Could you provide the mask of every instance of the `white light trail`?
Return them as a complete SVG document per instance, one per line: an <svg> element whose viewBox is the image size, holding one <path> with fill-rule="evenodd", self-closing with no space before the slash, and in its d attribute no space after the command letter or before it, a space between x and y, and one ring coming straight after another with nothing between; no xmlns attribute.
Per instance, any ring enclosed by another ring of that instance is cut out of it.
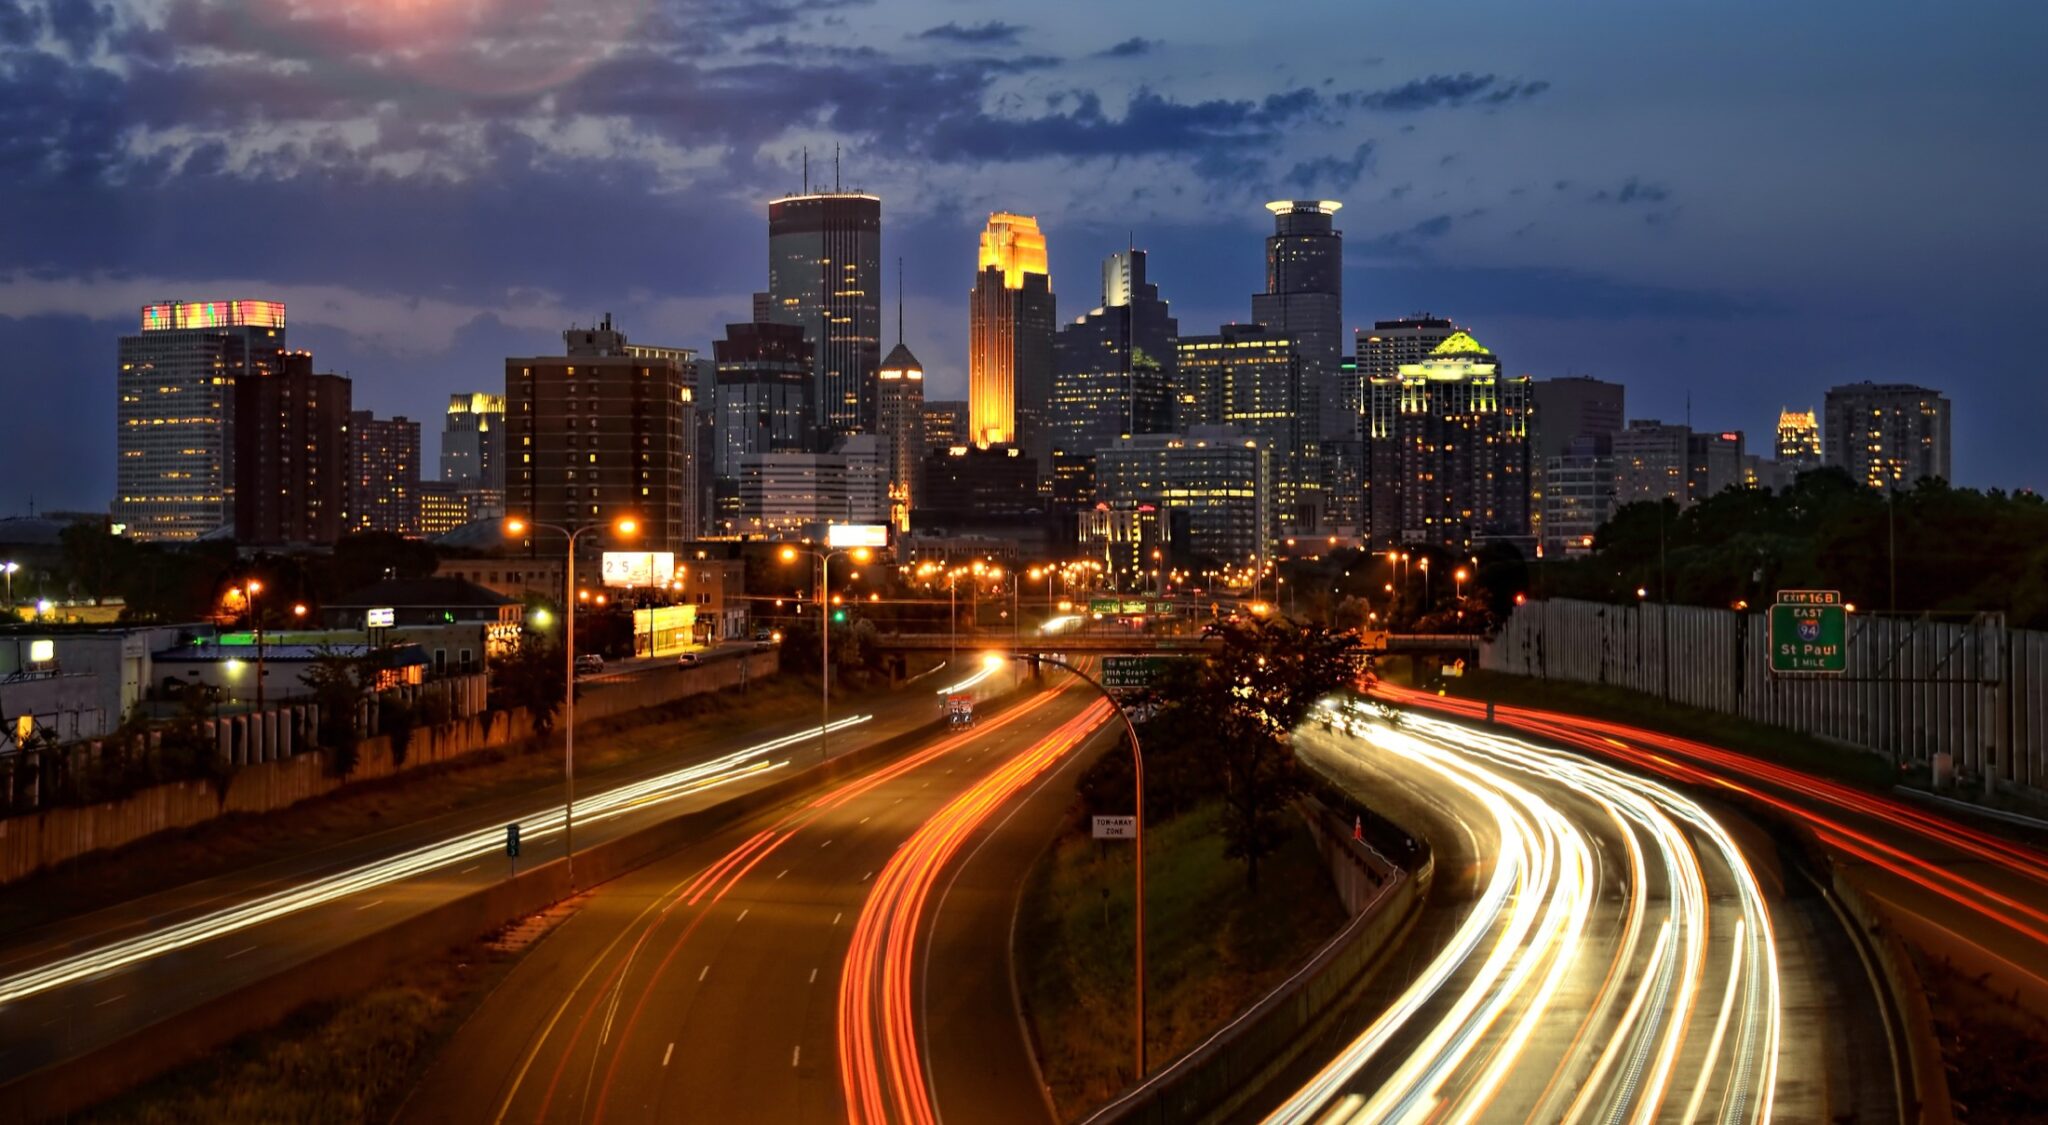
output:
<svg viewBox="0 0 2048 1125"><path fill-rule="evenodd" d="M240 903L0 978L0 1006L90 977L233 933L350 895L503 849L504 826L492 825ZM579 824L599 823L654 804L672 800L782 768L789 763L769 760L776 752L819 737L820 728L814 727L696 764L600 792L576 803ZM563 810L557 805L518 818L525 840L544 838L562 831ZM824 730L834 732L871 721L871 714L832 721Z"/></svg>
<svg viewBox="0 0 2048 1125"><path fill-rule="evenodd" d="M1718 1122L1768 1122L1773 1111L1780 1022L1775 938L1757 880L1726 830L1693 801L1672 789L1574 754L1412 713L1390 727L1361 705L1349 704L1334 728L1356 736L1337 745L1367 761L1424 771L1425 785L1458 791L1496 836L1491 875L1449 941L1382 1014L1269 1117L1269 1122L1466 1122L1496 1116L1561 1121L1690 1121L1711 1094L1720 1093ZM1607 873L1628 894L1627 907L1602 914L1612 925L1588 940L1602 890L1593 827L1610 828L1626 849L1625 862ZM1681 1116L1667 1102L1689 1038L1697 1033L1707 1041ZM1559 991L1574 973L1604 981L1590 1005L1558 1005ZM1415 1043L1406 1058L1374 1062L1404 1030ZM1536 1037L1546 1020L1580 1031L1561 1049L1562 1036ZM1735 913L1725 946L1713 941L1715 913ZM1601 810L1582 821L1563 795ZM1700 1012L1702 994L1722 996L1718 1008Z"/></svg>

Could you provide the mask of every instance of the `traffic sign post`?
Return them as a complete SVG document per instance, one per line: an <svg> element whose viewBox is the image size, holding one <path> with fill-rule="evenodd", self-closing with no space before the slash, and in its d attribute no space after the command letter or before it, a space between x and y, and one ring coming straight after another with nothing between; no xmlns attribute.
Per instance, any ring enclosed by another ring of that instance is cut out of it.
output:
<svg viewBox="0 0 2048 1125"><path fill-rule="evenodd" d="M1771 673L1775 675L1840 675L1847 669L1847 608L1838 591L1826 590L1780 590L1768 616Z"/></svg>
<svg viewBox="0 0 2048 1125"><path fill-rule="evenodd" d="M506 825L505 851L511 863L512 872L516 875L516 863L521 851L521 842L520 838L521 826L517 822Z"/></svg>
<svg viewBox="0 0 2048 1125"><path fill-rule="evenodd" d="M1092 838L1099 840L1111 840L1136 839L1136 816L1111 816L1093 816L1092 821Z"/></svg>

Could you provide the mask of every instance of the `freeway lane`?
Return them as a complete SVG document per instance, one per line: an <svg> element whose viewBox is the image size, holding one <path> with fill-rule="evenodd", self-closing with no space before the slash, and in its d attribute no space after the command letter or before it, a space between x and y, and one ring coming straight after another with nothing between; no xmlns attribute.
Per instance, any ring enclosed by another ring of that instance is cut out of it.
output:
<svg viewBox="0 0 2048 1125"><path fill-rule="evenodd" d="M545 794L501 799L327 849L191 884L15 937L0 952L0 1079L13 1078L114 1041L199 1002L270 976L504 876L503 824L517 820L524 826L522 863L542 863L561 855L560 809L547 807ZM588 781L578 799L578 842L588 845L778 778L815 747L816 728L796 720L741 738L679 746L674 755L634 764ZM877 706L875 715L836 718L847 729L832 742L838 753L928 724L937 712L931 691L915 687ZM985 693L1006 683L995 677L977 685Z"/></svg>
<svg viewBox="0 0 2048 1125"><path fill-rule="evenodd" d="M1881 1026L1861 968L1837 958L1799 910L1787 910L1730 828L1704 807L1666 787L1566 753L1412 714L1396 727L1355 706L1329 735L1303 732L1299 752L1398 819L1422 825L1437 853L1439 887L1424 920L1341 1027L1251 1107L1277 1121L1720 1121L1897 1119L1888 1085L1852 1070L1833 1074L1829 1063L1870 1048L1868 1029ZM1793 940L1780 940L1781 915L1795 915Z"/></svg>
<svg viewBox="0 0 2048 1125"><path fill-rule="evenodd" d="M1004 768L1064 738L1069 755L1075 742L1061 733L1096 706L1079 693L1054 687L960 734L942 737L893 763L735 824L595 892L581 910L538 944L456 1036L402 1113L404 1120L578 1120L837 1121L846 1116L837 1061L840 972L878 879L903 887L893 862L936 814ZM1007 998L986 1015L1015 1024Z"/></svg>
<svg viewBox="0 0 2048 1125"><path fill-rule="evenodd" d="M1847 866L1856 882L1922 947L1954 961L1967 977L1985 973L1992 991L2012 996L2014 1004L2031 1011L2048 1010L2048 853L1910 804L1695 740L1587 717L1526 708L1498 707L1496 723L1621 762L1635 769L1748 800L1807 828ZM1382 686L1388 699L1472 717L1483 716L1485 705Z"/></svg>

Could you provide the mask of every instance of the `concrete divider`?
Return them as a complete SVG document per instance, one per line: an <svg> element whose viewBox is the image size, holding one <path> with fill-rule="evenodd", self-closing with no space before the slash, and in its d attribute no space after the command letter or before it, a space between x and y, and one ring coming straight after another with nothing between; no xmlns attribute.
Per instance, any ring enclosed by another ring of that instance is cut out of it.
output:
<svg viewBox="0 0 2048 1125"><path fill-rule="evenodd" d="M1154 1123L1169 1125L1225 1119L1299 1056L1372 978L1377 967L1418 918L1433 880L1433 858L1427 859L1411 874L1384 884L1365 906L1311 961L1258 1004L1216 1032L1211 1038L1085 1119L1091 1125ZM1331 862L1350 864L1351 860L1339 857Z"/></svg>
<svg viewBox="0 0 2048 1125"><path fill-rule="evenodd" d="M1830 887L1850 918L1862 931L1875 955L1875 967L1891 997L1904 1038L1912 1087L1908 1095L1914 1103L1900 1108L1902 1117L1930 1125L1954 1125L1954 1106L1926 988L1900 935L1866 899L1842 865L1830 862Z"/></svg>
<svg viewBox="0 0 2048 1125"><path fill-rule="evenodd" d="M117 1041L0 1085L0 1122L49 1120L93 1106L172 1068L191 1062L239 1036L272 1025L304 1005L358 996L402 965L460 946L581 890L608 882L714 830L820 786L842 780L945 732L944 723L937 722L849 751L703 809L686 812L577 852L578 888L570 887L565 862L556 859L463 895L280 972L173 1015ZM983 704L988 715L1013 707L1020 692Z"/></svg>

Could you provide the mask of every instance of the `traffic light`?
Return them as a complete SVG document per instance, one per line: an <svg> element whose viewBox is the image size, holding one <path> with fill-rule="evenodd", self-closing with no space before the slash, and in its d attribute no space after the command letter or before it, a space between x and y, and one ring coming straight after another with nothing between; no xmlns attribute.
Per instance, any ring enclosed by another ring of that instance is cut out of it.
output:
<svg viewBox="0 0 2048 1125"><path fill-rule="evenodd" d="M845 623L847 619L847 611L842 608L833 610L831 616L832 623Z"/></svg>

